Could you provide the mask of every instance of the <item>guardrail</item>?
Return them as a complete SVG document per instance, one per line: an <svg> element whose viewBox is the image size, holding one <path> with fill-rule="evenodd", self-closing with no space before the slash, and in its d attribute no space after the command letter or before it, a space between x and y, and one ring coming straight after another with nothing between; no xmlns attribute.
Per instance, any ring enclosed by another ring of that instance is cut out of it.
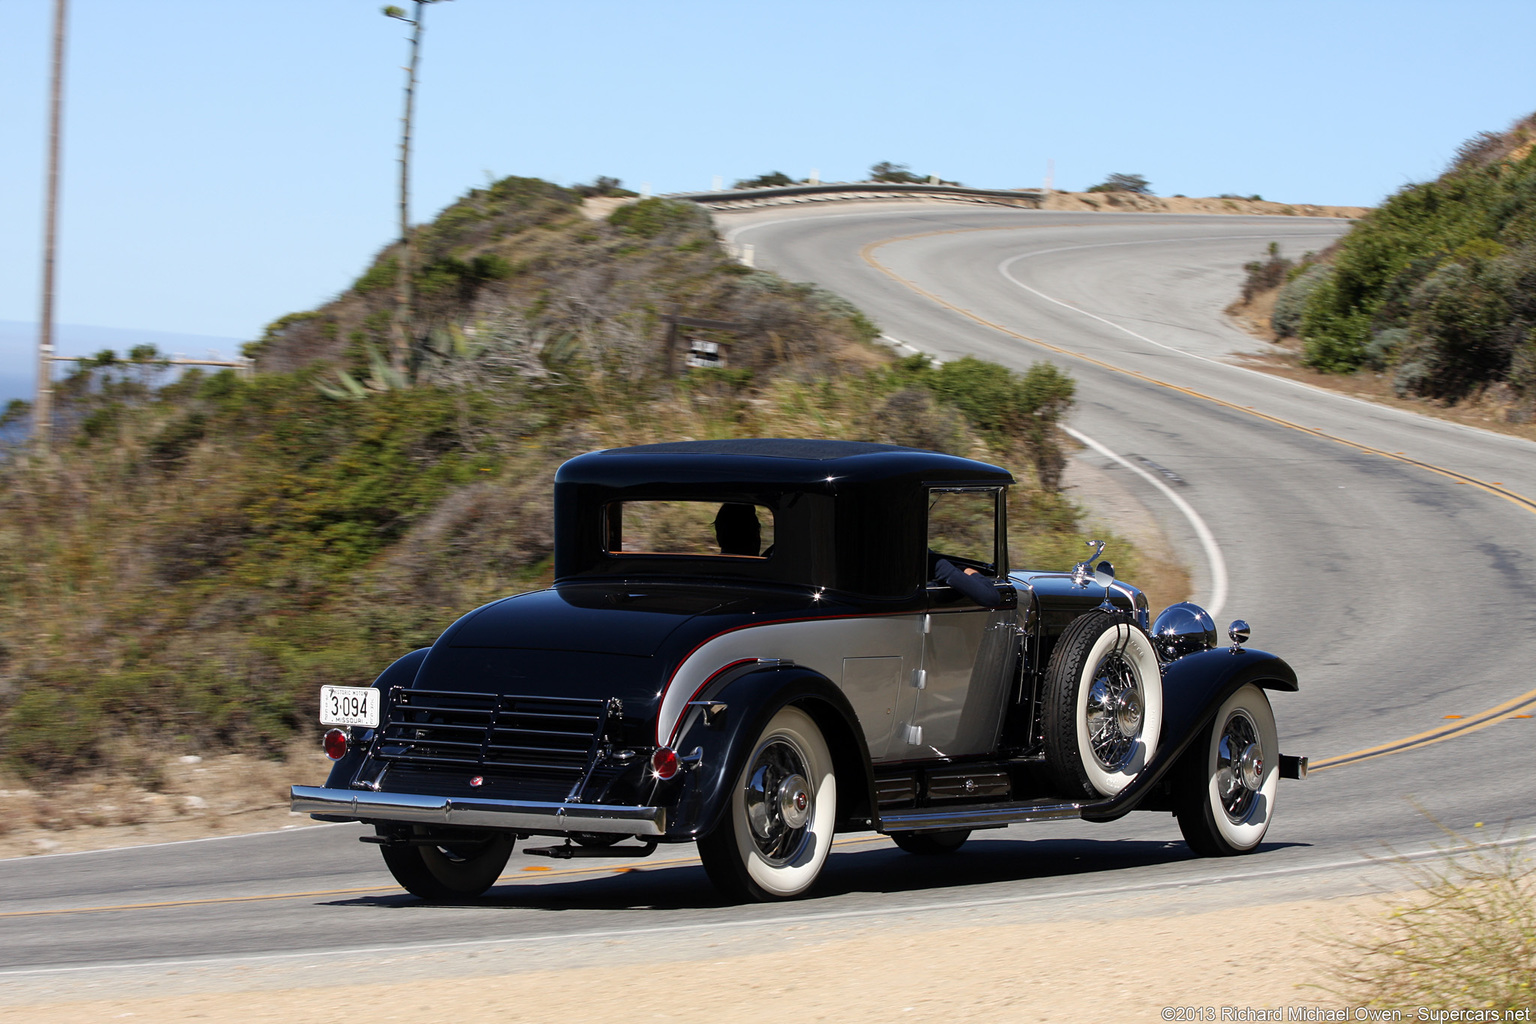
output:
<svg viewBox="0 0 1536 1024"><path fill-rule="evenodd" d="M664 198L694 202L712 209L724 210L807 202L870 199L926 199L1006 205L1038 208L1046 197L1044 190L1026 189L1008 190L969 188L964 186L921 183L857 182L853 183L823 183L671 194Z"/></svg>

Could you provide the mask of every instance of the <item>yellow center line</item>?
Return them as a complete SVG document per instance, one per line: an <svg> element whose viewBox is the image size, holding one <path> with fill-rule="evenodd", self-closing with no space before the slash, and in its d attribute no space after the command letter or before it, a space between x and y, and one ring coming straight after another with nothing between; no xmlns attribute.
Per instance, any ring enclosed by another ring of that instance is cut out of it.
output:
<svg viewBox="0 0 1536 1024"><path fill-rule="evenodd" d="M1113 373L1120 374L1301 433L1437 474L1458 484L1472 486L1536 514L1536 500L1503 487L1502 483L1484 480L1395 452L1381 449L1239 405L1021 333L983 317L930 292L881 263L874 254L886 245L934 236L981 231L1022 230L1013 226L944 230L916 233L869 243L859 253L867 264L905 287L939 305L989 329L1064 356L1078 359ZM1500 705L1440 727L1374 747L1313 761L1308 770L1319 771L1422 747L1486 728L1517 710L1536 705L1536 690L1532 690Z"/></svg>
<svg viewBox="0 0 1536 1024"><path fill-rule="evenodd" d="M0 919L149 910L216 905L229 905L279 900L304 899L402 891L399 885L377 886L271 894L179 900L126 904L0 912ZM644 869L697 862L697 858L689 856L668 858L639 864L618 866L596 865L549 870L539 875L539 879L597 873L608 871L629 872ZM887 840L884 835L860 835L834 839L833 846L846 846ZM496 885L506 881L531 881L517 872L505 872L498 879Z"/></svg>
<svg viewBox="0 0 1536 1024"><path fill-rule="evenodd" d="M1536 690L1532 690L1500 705L1477 714L1461 718L1452 724L1433 729L1381 745L1350 753L1317 760L1309 765L1309 773L1413 749L1483 729L1505 718L1524 717L1512 713L1536 704Z"/></svg>

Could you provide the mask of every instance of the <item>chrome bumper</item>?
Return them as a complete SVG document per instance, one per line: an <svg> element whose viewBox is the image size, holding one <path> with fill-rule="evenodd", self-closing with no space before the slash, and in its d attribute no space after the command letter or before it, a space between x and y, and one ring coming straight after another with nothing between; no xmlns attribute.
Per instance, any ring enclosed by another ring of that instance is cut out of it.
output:
<svg viewBox="0 0 1536 1024"><path fill-rule="evenodd" d="M291 809L296 812L372 821L393 821L543 832L597 832L660 837L666 829L666 808L657 807L476 799L303 786L291 786Z"/></svg>

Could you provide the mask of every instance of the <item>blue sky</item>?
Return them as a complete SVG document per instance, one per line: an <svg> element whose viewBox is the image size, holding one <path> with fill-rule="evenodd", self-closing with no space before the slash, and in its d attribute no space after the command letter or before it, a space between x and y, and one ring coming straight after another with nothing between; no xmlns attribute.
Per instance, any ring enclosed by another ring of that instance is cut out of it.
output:
<svg viewBox="0 0 1536 1024"><path fill-rule="evenodd" d="M1528 2L1350 2L1099 4L818 0L780 3L455 0L428 8L412 212L421 221L490 175L528 174L568 184L607 174L666 193L775 170L853 181L882 159L983 187L1039 185L1052 158L1058 188L1083 188L1116 171L1144 174L1160 194L1254 193L1289 202L1372 204L1406 183L1436 176L1463 139L1536 110L1536 5ZM345 287L391 237L406 26L382 17L374 0L265 4L219 0L71 0L58 319L65 324L187 335L173 346L199 352L255 337L272 318L321 303ZM0 0L0 322L0 378L28 372L29 346L8 340L37 317L50 0Z"/></svg>

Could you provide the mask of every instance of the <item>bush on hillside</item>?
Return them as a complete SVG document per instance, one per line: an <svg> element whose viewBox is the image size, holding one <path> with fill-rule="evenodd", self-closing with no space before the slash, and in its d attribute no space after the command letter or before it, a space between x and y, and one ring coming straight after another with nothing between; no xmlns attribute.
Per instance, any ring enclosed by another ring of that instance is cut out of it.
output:
<svg viewBox="0 0 1536 1024"><path fill-rule="evenodd" d="M1271 241L1267 249L1265 258L1244 264L1245 279L1242 291L1242 301L1251 302L1257 294L1277 287L1287 280L1289 275L1296 265L1292 260L1281 255L1278 243Z"/></svg>
<svg viewBox="0 0 1536 1024"><path fill-rule="evenodd" d="M1090 187L1086 191L1090 193L1098 193L1121 192L1144 195L1152 195L1149 180L1140 174L1110 173L1103 182Z"/></svg>
<svg viewBox="0 0 1536 1024"><path fill-rule="evenodd" d="M460 350L410 387L368 392L353 402L328 398L315 387L321 367L286 374L191 374L161 387L128 379L139 369L114 357L96 360L61 397L60 432L52 461L13 447L0 464L0 756L11 770L43 782L96 766L135 770L145 750L280 752L294 734L313 729L320 684L366 685L395 656L428 643L458 615L490 599L548 584L552 543L552 477L560 462L585 450L687 437L776 436L836 437L920 445L1010 465L1021 482L1013 519L1024 552L1075 548L1076 511L1055 492L1063 459L1054 426L1071 401L1072 381L1048 365L1020 374L972 359L934 368L921 358L832 374L800 372L792 359L773 372L695 370L663 387L611 387L594 359L505 312L452 344ZM762 315L790 328L829 317L818 290L761 276L756 283ZM90 414L106 410L110 429L92 430Z"/></svg>
<svg viewBox="0 0 1536 1024"><path fill-rule="evenodd" d="M735 181L732 187L736 189L743 189L785 186L796 184L795 179L780 171L772 171L750 179L742 179Z"/></svg>
<svg viewBox="0 0 1536 1024"><path fill-rule="evenodd" d="M1536 324L1536 115L1532 115L1500 135L1484 133L1465 143L1451 169L1435 181L1406 187L1356 225L1339 244L1329 269L1304 287L1298 278L1281 297L1289 328L1298 299L1303 310L1295 329L1303 339L1306 362L1328 372L1351 372L1365 365L1390 369L1400 392L1449 401L1463 399L1492 384L1505 384L1525 394L1532 385L1515 368L1515 356Z"/></svg>
<svg viewBox="0 0 1536 1024"><path fill-rule="evenodd" d="M1299 337L1304 312L1312 292L1330 271L1327 265L1319 263L1303 264L1299 273L1291 274L1277 295L1271 318L1271 326L1277 337Z"/></svg>

